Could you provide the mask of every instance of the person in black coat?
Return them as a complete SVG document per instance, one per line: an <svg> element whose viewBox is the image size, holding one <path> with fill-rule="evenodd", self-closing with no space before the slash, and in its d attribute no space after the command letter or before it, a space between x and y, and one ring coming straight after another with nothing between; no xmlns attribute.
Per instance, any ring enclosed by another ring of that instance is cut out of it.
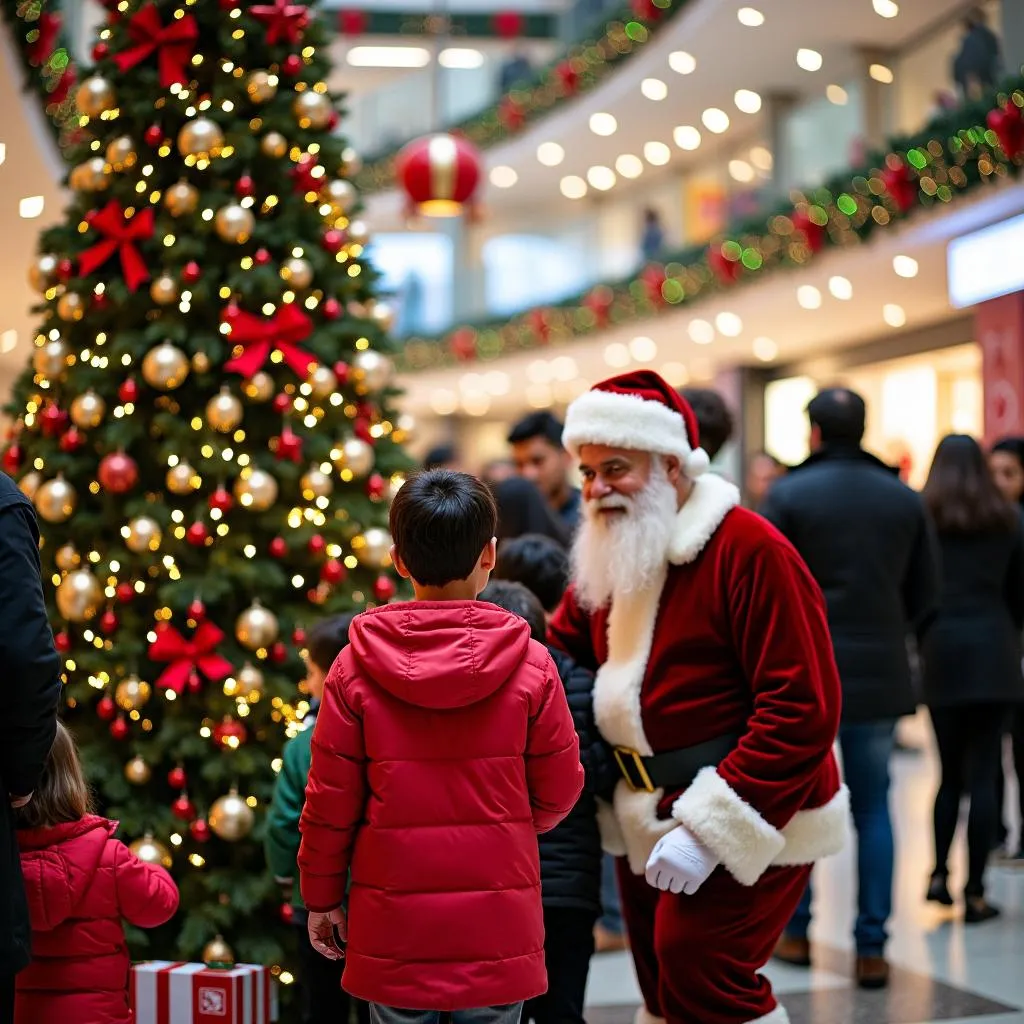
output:
<svg viewBox="0 0 1024 1024"><path fill-rule="evenodd" d="M60 689L60 664L47 618L40 576L39 539L33 506L7 475L0 473L0 608L4 609L0 632L0 663L3 667L6 695L4 713L0 720L0 778L4 795L0 803L0 907L0 1024L13 1020L15 976L30 961L30 927L15 830L14 810L29 803L56 733L56 712Z"/></svg>
<svg viewBox="0 0 1024 1024"><path fill-rule="evenodd" d="M934 811L935 864L927 894L928 900L947 905L954 903L947 885L949 852L957 826L962 795L971 798L967 830L969 873L964 892L967 923L986 921L999 913L984 897L984 872L1000 818L996 794L1004 728L1013 708L1024 701L1024 678L1021 673L1021 633L1024 628L1024 534L1018 509L1002 496L990 474L982 450L972 437L951 434L939 444L923 494L938 529L942 560L942 587L938 612L922 629L924 698L932 719L942 770Z"/></svg>
<svg viewBox="0 0 1024 1024"><path fill-rule="evenodd" d="M952 64L952 77L959 87L962 99L968 101L980 99L986 92L994 88L1001 72L1001 59L999 39L986 22L984 11L979 8L970 12L964 20L964 33L961 44Z"/></svg>
<svg viewBox="0 0 1024 1024"><path fill-rule="evenodd" d="M585 788L577 804L557 828L538 837L541 869L541 887L545 932L545 960L548 977L548 992L526 1004L521 1019L539 1024L584 1024L583 1009L590 960L594 952L594 927L601 910L600 894L602 851L598 827L596 797L609 798L619 777L611 752L596 729L592 703L594 675L563 653L548 647L562 682L580 742L580 758L585 770ZM546 631L545 613L538 598L520 583L494 579L479 597L528 621L534 639L544 643Z"/></svg>
<svg viewBox="0 0 1024 1024"><path fill-rule="evenodd" d="M809 404L812 455L773 485L760 511L795 545L824 593L835 655L843 690L843 711L839 737L858 841L858 914L855 929L858 981L864 988L886 985L889 973L884 957L887 921L891 913L894 848L888 804L889 762L897 719L916 710L908 652L908 637L937 601L938 581L934 535L921 498L899 481L897 474L861 448L866 414L863 398L848 390L838 388L823 391ZM809 964L810 897L808 893L779 943L776 956L790 963Z"/></svg>

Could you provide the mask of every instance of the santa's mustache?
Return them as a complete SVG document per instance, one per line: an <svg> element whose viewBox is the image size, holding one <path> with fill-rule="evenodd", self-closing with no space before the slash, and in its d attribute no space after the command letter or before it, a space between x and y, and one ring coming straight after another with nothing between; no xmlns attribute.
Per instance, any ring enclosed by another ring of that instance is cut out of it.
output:
<svg viewBox="0 0 1024 1024"><path fill-rule="evenodd" d="M586 508L591 511L631 511L635 505L634 499L629 496L614 494L590 500L586 504Z"/></svg>

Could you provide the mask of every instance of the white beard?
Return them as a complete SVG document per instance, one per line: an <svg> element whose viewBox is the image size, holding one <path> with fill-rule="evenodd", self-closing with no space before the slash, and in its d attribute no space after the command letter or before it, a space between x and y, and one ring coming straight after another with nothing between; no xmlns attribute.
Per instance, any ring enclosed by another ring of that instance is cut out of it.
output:
<svg viewBox="0 0 1024 1024"><path fill-rule="evenodd" d="M678 508L678 494L668 479L661 459L654 459L647 487L631 497L616 494L584 503L584 519L578 531L571 553L572 578L577 599L585 610L594 611L605 606L614 598L643 592L653 586L664 571ZM624 509L624 514L607 515L600 513L601 508Z"/></svg>

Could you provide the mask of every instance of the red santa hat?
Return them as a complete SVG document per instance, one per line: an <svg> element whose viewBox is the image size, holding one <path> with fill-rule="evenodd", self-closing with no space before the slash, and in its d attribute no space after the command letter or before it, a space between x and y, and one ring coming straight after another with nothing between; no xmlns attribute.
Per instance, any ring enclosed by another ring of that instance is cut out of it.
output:
<svg viewBox="0 0 1024 1024"><path fill-rule="evenodd" d="M576 457L582 445L594 444L679 457L687 477L697 477L707 469L710 461L706 452L699 447L698 423L692 408L661 376L651 370L637 370L599 383L571 403L567 411L562 439L565 448Z"/></svg>

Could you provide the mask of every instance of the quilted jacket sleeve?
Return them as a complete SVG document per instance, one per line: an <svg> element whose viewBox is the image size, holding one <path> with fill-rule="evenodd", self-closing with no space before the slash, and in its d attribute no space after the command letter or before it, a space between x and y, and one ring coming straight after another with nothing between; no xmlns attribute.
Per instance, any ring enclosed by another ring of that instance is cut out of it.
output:
<svg viewBox="0 0 1024 1024"><path fill-rule="evenodd" d="M301 893L304 904L312 912L328 912L342 905L356 835L363 816L367 789L365 747L361 720L347 702L343 691L344 671L339 660L329 674L312 739L312 757L300 825L302 836L298 857Z"/></svg>
<svg viewBox="0 0 1024 1024"><path fill-rule="evenodd" d="M554 828L571 810L582 792L584 775L580 759L579 742L563 688L553 661L548 655L541 706L530 724L525 752L527 780L536 831L541 834Z"/></svg>
<svg viewBox="0 0 1024 1024"><path fill-rule="evenodd" d="M131 924L141 928L154 928L166 923L178 909L179 895L176 885L168 872L159 865L143 862L118 840L110 840L116 844L114 873L119 914Z"/></svg>
<svg viewBox="0 0 1024 1024"><path fill-rule="evenodd" d="M305 798L305 789L310 765L312 729L308 729L296 736L285 747L282 766L277 778L271 806L268 814L265 841L265 852L269 869L279 881L290 880L295 877L300 840L299 824Z"/></svg>

